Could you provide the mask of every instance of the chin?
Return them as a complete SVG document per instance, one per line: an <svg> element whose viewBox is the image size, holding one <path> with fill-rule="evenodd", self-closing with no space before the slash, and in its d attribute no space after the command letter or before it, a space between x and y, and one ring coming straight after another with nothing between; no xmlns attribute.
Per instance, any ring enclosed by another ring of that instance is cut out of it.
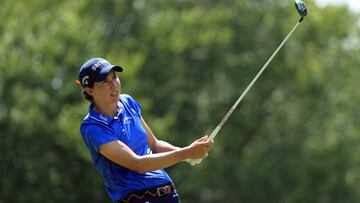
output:
<svg viewBox="0 0 360 203"><path fill-rule="evenodd" d="M115 96L112 96L112 98L115 99L113 100L117 102L119 100L120 96L120 94L119 94Z"/></svg>

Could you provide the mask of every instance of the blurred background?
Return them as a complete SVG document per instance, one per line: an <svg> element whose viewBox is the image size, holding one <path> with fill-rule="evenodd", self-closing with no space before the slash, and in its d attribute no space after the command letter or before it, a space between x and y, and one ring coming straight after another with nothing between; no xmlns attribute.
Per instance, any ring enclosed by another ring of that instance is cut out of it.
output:
<svg viewBox="0 0 360 203"><path fill-rule="evenodd" d="M141 103L143 116L158 137L179 146L185 146L197 138L212 131L297 21L299 17L292 0L198 0L149 1L141 0L65 0L61 1L43 0L3 1L0 10L0 175L0 203L81 203L111 202L105 191L100 175L95 171L79 131L79 125L87 112L88 104L81 96L81 88L74 83L81 65L89 58L99 56L124 67L125 71L119 75L122 85L122 92L130 95ZM208 158L194 168L183 162L167 169L176 184L183 203L351 203L360 202L360 98L359 83L360 73L359 12L343 4L307 0L309 14L256 83L219 133L215 145Z"/></svg>

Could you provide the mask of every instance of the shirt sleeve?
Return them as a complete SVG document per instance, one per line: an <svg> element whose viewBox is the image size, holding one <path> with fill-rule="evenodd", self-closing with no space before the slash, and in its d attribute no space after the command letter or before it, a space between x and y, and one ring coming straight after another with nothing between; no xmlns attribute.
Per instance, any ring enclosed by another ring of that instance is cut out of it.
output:
<svg viewBox="0 0 360 203"><path fill-rule="evenodd" d="M81 131L84 141L89 148L94 151L99 152L99 149L101 145L117 140L118 140L116 136L110 130L98 125L90 125L86 126L82 126Z"/></svg>

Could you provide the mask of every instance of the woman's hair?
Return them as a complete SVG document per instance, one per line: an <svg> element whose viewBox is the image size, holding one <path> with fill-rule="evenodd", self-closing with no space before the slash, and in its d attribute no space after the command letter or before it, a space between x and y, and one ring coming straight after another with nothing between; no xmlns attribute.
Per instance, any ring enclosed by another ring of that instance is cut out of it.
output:
<svg viewBox="0 0 360 203"><path fill-rule="evenodd" d="M83 90L83 94L82 92L84 98L89 101L89 102L94 103L94 100L92 96L88 94L85 90Z"/></svg>

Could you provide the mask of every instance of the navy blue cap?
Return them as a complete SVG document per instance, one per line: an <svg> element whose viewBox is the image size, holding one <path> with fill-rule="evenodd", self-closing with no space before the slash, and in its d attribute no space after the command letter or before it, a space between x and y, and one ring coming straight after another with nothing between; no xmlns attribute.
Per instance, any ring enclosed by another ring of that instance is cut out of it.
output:
<svg viewBox="0 0 360 203"><path fill-rule="evenodd" d="M94 58L90 59L81 66L79 73L79 78L78 83L83 87L92 87L94 83L95 82L99 82L105 80L109 72L112 70L119 72L123 72L123 68L119 66L115 65L113 65L106 60L102 58Z"/></svg>

